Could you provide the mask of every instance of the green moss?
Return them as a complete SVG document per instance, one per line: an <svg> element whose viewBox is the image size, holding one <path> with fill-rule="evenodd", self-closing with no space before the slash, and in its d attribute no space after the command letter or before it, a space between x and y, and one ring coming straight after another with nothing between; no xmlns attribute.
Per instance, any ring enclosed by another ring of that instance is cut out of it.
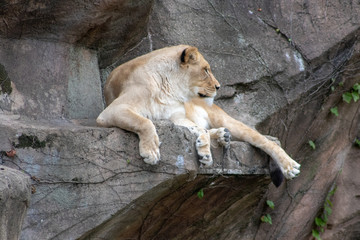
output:
<svg viewBox="0 0 360 240"><path fill-rule="evenodd" d="M40 141L37 136L30 136L22 134L18 139L18 141L19 143L15 145L16 144L12 144L17 148L33 148L35 149L40 148L44 148L46 145L46 141Z"/></svg>
<svg viewBox="0 0 360 240"><path fill-rule="evenodd" d="M1 63L0 65L0 94L7 93L7 94L11 94L12 90L10 78L9 78L4 66Z"/></svg>

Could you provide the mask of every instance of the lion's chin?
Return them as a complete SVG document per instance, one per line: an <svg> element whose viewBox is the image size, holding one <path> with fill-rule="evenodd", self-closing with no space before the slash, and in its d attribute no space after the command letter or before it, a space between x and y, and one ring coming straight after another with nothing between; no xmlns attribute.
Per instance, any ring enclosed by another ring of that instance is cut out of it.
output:
<svg viewBox="0 0 360 240"><path fill-rule="evenodd" d="M198 98L202 99L203 101L207 103L207 105L212 106L214 101L214 98L216 94L213 94L214 96L205 95L205 94L198 93Z"/></svg>
<svg viewBox="0 0 360 240"><path fill-rule="evenodd" d="M212 97L206 97L208 98L204 98L204 100L207 104L208 106L212 106L213 104L214 98Z"/></svg>

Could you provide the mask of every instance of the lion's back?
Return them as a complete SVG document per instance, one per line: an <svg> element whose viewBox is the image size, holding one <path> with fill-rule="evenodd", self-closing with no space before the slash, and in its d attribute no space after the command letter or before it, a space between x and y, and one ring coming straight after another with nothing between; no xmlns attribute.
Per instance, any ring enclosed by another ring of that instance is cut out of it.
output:
<svg viewBox="0 0 360 240"><path fill-rule="evenodd" d="M167 61L176 60L178 53L188 46L186 45L178 45L176 46L168 47L153 51L147 54L138 57L122 64L113 70L108 77L105 84L104 89L104 93L105 101L107 106L118 97L126 88L126 91L131 91L127 86L134 87L132 86L146 87L147 75L153 71L155 72L158 65L160 61Z"/></svg>

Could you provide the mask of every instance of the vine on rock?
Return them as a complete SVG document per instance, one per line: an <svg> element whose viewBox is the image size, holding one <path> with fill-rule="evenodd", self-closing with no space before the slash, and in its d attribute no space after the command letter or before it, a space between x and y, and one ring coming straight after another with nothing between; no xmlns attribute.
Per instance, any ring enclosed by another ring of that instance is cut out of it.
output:
<svg viewBox="0 0 360 240"><path fill-rule="evenodd" d="M267 215L263 215L260 219L261 221L265 223L270 223L268 224L272 225L272 219L270 214L265 214ZM267 200L266 203L269 207L273 210L275 206L273 201L269 200Z"/></svg>
<svg viewBox="0 0 360 240"><path fill-rule="evenodd" d="M321 240L320 234L324 232L326 225L327 227L328 218L331 214L333 205L331 201L331 197L335 194L336 190L336 186L334 185L330 191L329 193L328 193L323 206L323 210L320 216L316 217L315 220L315 224L317 226L313 229L312 230L312 236L317 240Z"/></svg>

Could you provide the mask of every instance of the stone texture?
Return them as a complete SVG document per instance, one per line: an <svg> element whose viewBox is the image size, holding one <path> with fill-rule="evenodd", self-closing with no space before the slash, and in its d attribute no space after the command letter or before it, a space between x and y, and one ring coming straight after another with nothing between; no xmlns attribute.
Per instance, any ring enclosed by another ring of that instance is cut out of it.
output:
<svg viewBox="0 0 360 240"><path fill-rule="evenodd" d="M319 58L325 59L323 54L332 50L335 44L339 44L350 34L358 30L360 19L359 15L360 9L359 4L353 1L342 3L337 1L319 2L311 2L298 0L291 2L284 0L275 2L261 1L252 4L253 8L261 7L262 11L257 14L264 22L273 28L278 28L284 37L291 40L296 49L301 53L303 58L307 61L312 62Z"/></svg>
<svg viewBox="0 0 360 240"><path fill-rule="evenodd" d="M26 214L26 211L30 203L30 177L21 172L4 166L0 166L0 239L15 240L19 239L22 227L23 220Z"/></svg>
<svg viewBox="0 0 360 240"><path fill-rule="evenodd" d="M333 186L338 187L334 196L333 213L329 218L328 224L323 235L328 239L348 239L355 239L359 237L356 225L359 221L358 209L342 204L358 202L357 197L351 193L352 184L345 184L341 181L350 177L355 182L359 182L356 174L345 170L353 165L359 150L353 143L359 132L360 117L359 112L359 102L349 104L342 101L342 95L345 91L349 91L358 80L356 71L359 67L360 47L358 43L351 46L352 55L350 60L343 58L342 74L338 76L337 81L345 83L342 85L334 84L336 90L330 91L330 85L325 85L322 89L316 88L312 95L302 98L287 109L289 112L285 121L287 129L272 129L269 134L284 136L288 150L302 165L302 173L296 181L288 182L279 189L270 188L266 198L272 199L278 207L273 216L273 226L261 224L255 239L281 239L298 238L303 239L310 238L312 229L316 228L314 221L315 217L321 216L326 196ZM263 124L262 128L268 128L273 124L281 120L284 113L279 112ZM338 106L339 114L338 118L330 113L330 108ZM312 150L307 143L312 139L316 145L316 149ZM341 213L343 207L350 208L344 218ZM349 52L346 48L342 51ZM346 195L340 194L347 191ZM302 106L300 111L298 106ZM298 137L293 139L293 135ZM345 234L344 229L348 230Z"/></svg>
<svg viewBox="0 0 360 240"><path fill-rule="evenodd" d="M153 1L142 0L138 1L118 0L96 1L79 1L67 0L59 2L55 2L46 0L34 1L28 1L24 0L14 1L7 0L2 2L1 7L0 14L3 20L0 24L0 36L12 39L37 39L54 42L64 42L78 45L82 45L92 49L100 49L99 53L102 65L106 66L110 64L111 57L118 57L124 55L128 49L133 47L140 39L146 35L146 25Z"/></svg>
<svg viewBox="0 0 360 240"><path fill-rule="evenodd" d="M83 47L79 47L63 43L57 43L35 40L8 40L0 39L0 62L4 67L11 81L12 94L2 94L0 101L0 109L4 111L25 115L32 118L39 119L46 119L67 117L70 118L95 118L102 111L103 107L96 52Z"/></svg>
<svg viewBox="0 0 360 240"><path fill-rule="evenodd" d="M321 239L342 239L346 240L353 239L358 239L360 236L360 209L358 187L360 183L360 179L357 175L357 171L359 167L360 152L358 148L351 148L343 164L343 168L336 181L336 191L334 196L331 200L333 204L333 213L330 218L325 232Z"/></svg>
<svg viewBox="0 0 360 240"><path fill-rule="evenodd" d="M185 183L177 179L176 185L166 192L161 194L157 194L155 198L147 193L135 202L132 208L127 208L118 213L109 221L100 226L80 239L195 239L237 239L239 235L244 239L253 239L255 231L251 232L260 217L261 211L261 205L259 208L259 203L270 180L266 179L262 176L249 176L245 177L229 176L209 176L203 175L197 177L193 181ZM203 198L198 197L197 194L202 188L203 194Z"/></svg>
<svg viewBox="0 0 360 240"><path fill-rule="evenodd" d="M9 115L0 115L0 139L7 139L0 151L7 151L15 147L16 158L3 157L4 165L21 169L32 177L36 191L33 195L22 233L22 239L75 239L115 215L127 224L133 225L146 220L141 218L129 218L133 213L125 209L134 209L142 213L138 217L148 214L149 206L162 203L163 197L167 197L168 201L177 203L178 195L177 189L184 189L184 194L197 198L194 188L228 188L222 179L212 185L207 179L212 177L195 177L199 172L216 176L220 174L257 175L257 177L246 179L230 177L230 182L235 185L243 180L251 186L259 182L258 192L251 195L248 190L240 191L240 187L231 190L236 196L233 202L242 201L244 197L253 199L251 205L255 209L270 179L264 176L268 171L266 158L247 144L238 142L232 142L233 149L229 154L230 160L217 159L213 169L199 169L195 149L195 137L184 128L178 127L167 121L157 122L157 129L162 144L160 150L162 155L160 164L155 166L145 164L138 153L138 140L135 134L114 128L96 128L87 121L88 127L61 120L55 122L22 120L19 116ZM217 201L225 201L226 199L217 200L216 190L205 194ZM222 156L222 149L218 148L214 153L217 156ZM222 212L221 203L218 207L211 205L215 210ZM242 223L246 225L251 220L247 218Z"/></svg>

